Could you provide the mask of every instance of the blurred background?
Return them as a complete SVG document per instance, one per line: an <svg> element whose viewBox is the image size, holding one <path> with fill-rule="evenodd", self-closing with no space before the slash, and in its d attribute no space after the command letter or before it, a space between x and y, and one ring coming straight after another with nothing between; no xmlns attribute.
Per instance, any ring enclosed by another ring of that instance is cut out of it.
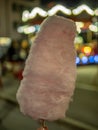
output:
<svg viewBox="0 0 98 130"><path fill-rule="evenodd" d="M52 122L46 122L50 130L98 130L98 1L96 0L0 0L0 130L33 130L39 128L39 123L28 117L26 117L20 112L18 104L16 98L16 93L22 78L22 72L24 68L24 64L26 59L28 55L29 49L36 35L40 29L40 25L44 19L55 14L61 16L74 20L76 24L77 30L76 38L75 39L74 44L77 54L76 58L77 74L76 87L72 102L71 102L68 110L65 119Z"/></svg>

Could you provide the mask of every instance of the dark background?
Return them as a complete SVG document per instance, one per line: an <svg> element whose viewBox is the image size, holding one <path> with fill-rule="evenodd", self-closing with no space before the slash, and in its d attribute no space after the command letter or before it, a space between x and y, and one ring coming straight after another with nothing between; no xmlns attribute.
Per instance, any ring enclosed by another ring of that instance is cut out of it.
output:
<svg viewBox="0 0 98 130"><path fill-rule="evenodd" d="M97 8L98 6L98 0L40 0L41 5L46 5L51 2L53 3L57 3L65 5L68 7L75 7L82 4L86 4L92 8Z"/></svg>

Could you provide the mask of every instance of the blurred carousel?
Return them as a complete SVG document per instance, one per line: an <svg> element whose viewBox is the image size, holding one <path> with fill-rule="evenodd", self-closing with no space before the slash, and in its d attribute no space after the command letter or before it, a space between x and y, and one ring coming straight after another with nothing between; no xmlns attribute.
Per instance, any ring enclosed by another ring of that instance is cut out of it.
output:
<svg viewBox="0 0 98 130"><path fill-rule="evenodd" d="M22 34L24 34L28 36L28 40L30 44L32 44L35 36L40 29L40 25L41 23L46 17L54 15L58 15L66 17L71 19L75 21L77 29L77 34L75 40L75 46L77 54L76 60L76 64L79 65L97 64L98 64L98 19L98 9L91 9L89 6L85 5L81 5L73 9L66 8L65 6L58 4L51 7L43 8L39 7L35 7L30 11L28 10L24 10L22 14L22 25L17 28L17 31Z"/></svg>

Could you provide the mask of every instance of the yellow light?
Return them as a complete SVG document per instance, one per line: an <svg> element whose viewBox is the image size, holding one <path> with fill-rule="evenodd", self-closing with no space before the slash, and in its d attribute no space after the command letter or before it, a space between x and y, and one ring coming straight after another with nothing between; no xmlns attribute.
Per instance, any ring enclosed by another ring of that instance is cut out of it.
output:
<svg viewBox="0 0 98 130"><path fill-rule="evenodd" d="M27 34L34 33L35 31L35 27L34 26L30 26L26 28L24 28L24 33Z"/></svg>
<svg viewBox="0 0 98 130"><path fill-rule="evenodd" d="M87 46L85 47L84 48L84 53L86 54L90 54L92 50L91 47Z"/></svg>
<svg viewBox="0 0 98 130"><path fill-rule="evenodd" d="M94 32L97 32L98 31L98 27L92 24L92 25L89 26L89 29Z"/></svg>
<svg viewBox="0 0 98 130"><path fill-rule="evenodd" d="M27 10L23 11L22 17L22 21L25 22L29 19L29 12L30 11Z"/></svg>
<svg viewBox="0 0 98 130"><path fill-rule="evenodd" d="M11 43L11 38L7 37L0 37L0 45L3 46L9 46Z"/></svg>
<svg viewBox="0 0 98 130"><path fill-rule="evenodd" d="M84 25L84 23L82 22L76 22L77 32L80 33L81 33L81 29Z"/></svg>
<svg viewBox="0 0 98 130"><path fill-rule="evenodd" d="M23 33L24 32L24 28L27 28L29 26L27 25L23 25L25 26L21 26L17 28L17 30L19 33Z"/></svg>
<svg viewBox="0 0 98 130"><path fill-rule="evenodd" d="M47 12L44 10L38 7L35 7L31 12L29 15L30 20L31 19L36 17L37 15L37 14L43 17L46 17L47 16Z"/></svg>
<svg viewBox="0 0 98 130"><path fill-rule="evenodd" d="M85 25L84 24L83 22L76 22L76 26L77 26L81 28Z"/></svg>
<svg viewBox="0 0 98 130"><path fill-rule="evenodd" d="M85 54L84 53L80 53L79 56L80 59L83 59L81 58L85 56Z"/></svg>
<svg viewBox="0 0 98 130"><path fill-rule="evenodd" d="M74 42L75 43L77 44L78 43L82 44L83 42L83 38L80 36L76 36Z"/></svg>
<svg viewBox="0 0 98 130"><path fill-rule="evenodd" d="M95 12L94 10L96 16L98 16L98 8L96 10L95 8Z"/></svg>
<svg viewBox="0 0 98 130"><path fill-rule="evenodd" d="M24 49L28 47L28 43L27 40L23 40L21 44L22 48L24 48Z"/></svg>
<svg viewBox="0 0 98 130"><path fill-rule="evenodd" d="M84 5L79 6L75 9L72 10L73 14L76 15L80 14L82 11L86 11L88 14L93 15L94 15L94 11L89 7L87 5L83 4Z"/></svg>
<svg viewBox="0 0 98 130"><path fill-rule="evenodd" d="M32 19L36 17L37 15L37 14L43 17L46 17L47 16L47 12L44 10L38 7L34 7L36 8L32 9L31 13L27 10L23 11L22 17L22 21L25 22L30 19Z"/></svg>
<svg viewBox="0 0 98 130"><path fill-rule="evenodd" d="M64 14L71 15L71 10L63 6L58 4L59 5L54 6L53 8L48 11L48 15L51 16L55 14L59 11L63 12Z"/></svg>
<svg viewBox="0 0 98 130"><path fill-rule="evenodd" d="M21 26L17 28L17 31L20 33L28 34L33 33L36 31L35 27L33 26L24 25L26 26Z"/></svg>
<svg viewBox="0 0 98 130"><path fill-rule="evenodd" d="M86 11L88 14L93 16L94 15L98 16L98 9L93 10L88 6L84 4L79 6L76 8L72 10L65 7L65 6L58 4L56 5L47 11L39 7L37 7L33 8L31 12L30 12L27 10L23 11L22 17L22 21L25 22L30 19L33 19L34 18L38 15L42 17L45 17L54 15L59 11L61 11L63 14L70 15L73 13L73 15L77 15L83 12L84 11Z"/></svg>

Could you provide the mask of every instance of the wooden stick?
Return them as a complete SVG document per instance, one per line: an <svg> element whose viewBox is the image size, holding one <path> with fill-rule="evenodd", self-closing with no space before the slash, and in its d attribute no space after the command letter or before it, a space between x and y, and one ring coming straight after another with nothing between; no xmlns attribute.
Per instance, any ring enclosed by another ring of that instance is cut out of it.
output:
<svg viewBox="0 0 98 130"><path fill-rule="evenodd" d="M41 119L40 118L39 122L41 125L41 127L36 130L48 130L47 126L45 124L45 120Z"/></svg>

